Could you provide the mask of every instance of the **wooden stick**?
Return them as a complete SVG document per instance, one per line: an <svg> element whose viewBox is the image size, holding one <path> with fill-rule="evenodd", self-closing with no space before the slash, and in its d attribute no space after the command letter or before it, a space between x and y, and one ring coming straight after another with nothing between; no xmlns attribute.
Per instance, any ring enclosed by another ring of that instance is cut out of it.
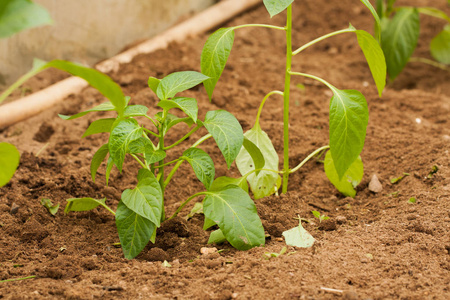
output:
<svg viewBox="0 0 450 300"><path fill-rule="evenodd" d="M103 72L118 70L120 64L131 62L133 58L139 54L144 54L152 52L158 49L166 48L172 42L179 42L190 36L194 36L203 33L220 25L238 14L243 12L255 6L261 2L260 0L222 0L222 1L191 18L156 36L128 50L98 64L96 68ZM13 124L31 117L50 108L70 95L78 93L89 85L83 79L76 77L70 77L21 99L0 106L0 128L4 128Z"/></svg>

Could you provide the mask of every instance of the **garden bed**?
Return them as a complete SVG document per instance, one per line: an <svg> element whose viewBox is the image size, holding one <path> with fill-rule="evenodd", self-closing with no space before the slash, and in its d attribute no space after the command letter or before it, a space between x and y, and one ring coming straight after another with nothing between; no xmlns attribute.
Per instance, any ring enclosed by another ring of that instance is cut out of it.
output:
<svg viewBox="0 0 450 300"><path fill-rule="evenodd" d="M15 144L22 153L21 163L12 181L0 190L0 280L37 276L33 279L0 283L0 298L13 299L40 298L101 299L174 299L330 299L334 298L355 299L450 299L450 97L450 72L419 63L410 63L394 83L389 85L380 100L364 57L353 35L343 35L324 41L294 58L293 67L320 76L341 89L359 89L367 98L370 116L365 147L361 155L365 165L365 175L355 198L344 197L328 182L320 162L311 161L290 178L288 194L260 199L255 202L267 234L266 246L238 252L228 244L210 246L224 251L206 255L199 251L207 245L208 233L202 230L203 216L197 215L186 221L184 217L192 207L193 202L176 218L163 224L154 245L150 243L135 260L123 259L122 250L113 245L119 241L113 216L103 209L64 215L65 199L77 197L107 198L107 204L115 209L123 190L136 186L136 175L126 169L120 174L114 170L107 188L104 181L105 167L101 167L95 183L90 179L90 159L107 138L106 134L79 138L95 116L91 115L72 121L62 121L56 114L73 114L103 102L105 97L90 87L41 115L10 127L1 133L2 140ZM266 93L284 86L284 34L261 28L246 28L238 31L229 62L210 102L203 88L190 89L185 95L198 99L200 112L216 109L226 109L235 115L245 130L251 129L260 102ZM174 71L199 70L202 46L206 39L204 35L147 55L141 55L115 73L109 74L131 98L133 103L150 106L150 114L157 112L156 97L146 84L149 76L160 78ZM291 168L317 148L328 143L328 104L332 95L327 88L308 79L294 78L291 100ZM369 11L357 0L335 1L332 6L321 1L296 1L294 5L294 47L331 31L346 28L349 20L356 28L372 31L373 21ZM203 189L188 164L183 164L165 195L169 216L188 196ZM311 220L303 225L316 239L314 246L306 249L289 247L284 255L265 260L265 252L280 252L285 245L281 232L298 225L298 216ZM261 126L271 137L278 152L282 153L282 101L274 97L267 102L261 118ZM430 17L422 17L420 42L414 56L429 57L428 47L430 39L442 28L442 23ZM269 20L266 10L261 6L226 24L267 23L284 26L284 15ZM213 143L206 142L201 146L217 163L216 176L239 176L235 165L229 171L220 151ZM53 217L39 202L44 197L62 206ZM380 193L369 192L368 184L375 173L384 188ZM445 1L402 1L424 6L432 4L448 12ZM38 89L41 81L48 82L49 74L44 74L27 84L30 89ZM322 224L312 216L312 209L331 217ZM410 174L396 183L389 182L405 173ZM169 137L169 143L181 138L181 134ZM205 132L195 132L192 140L201 137ZM172 267L162 266L166 259ZM295 88L302 83L306 89Z"/></svg>

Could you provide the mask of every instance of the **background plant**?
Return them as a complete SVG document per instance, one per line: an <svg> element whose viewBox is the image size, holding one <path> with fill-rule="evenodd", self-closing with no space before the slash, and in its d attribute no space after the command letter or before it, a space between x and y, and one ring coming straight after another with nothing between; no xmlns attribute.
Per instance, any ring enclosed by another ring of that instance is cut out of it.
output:
<svg viewBox="0 0 450 300"><path fill-rule="evenodd" d="M387 70L390 80L394 80L401 72L409 61L416 61L426 63L443 69L447 69L446 65L450 64L450 17L440 10L434 7L418 7L404 6L394 7L396 0L376 0L376 6L377 12L381 20L381 45L386 58ZM424 58L419 58L411 57L418 43L420 31L420 21L419 14L429 15L446 21L447 23L443 28L432 40L430 44L430 52L435 61Z"/></svg>
<svg viewBox="0 0 450 300"><path fill-rule="evenodd" d="M311 158L329 149L325 157L325 172L332 183L345 195L354 196L355 192L354 187L361 181L363 173L363 165L359 155L363 148L368 120L368 112L366 100L360 92L355 90L340 90L323 79L313 75L295 71L291 69L293 58L309 47L325 39L339 34L350 33L355 34L359 45L365 55L380 95L385 86L386 74L385 58L379 45L381 28L379 17L370 2L366 0L360 0L371 12L376 22L375 31L375 38L366 31L358 30L351 25L347 28L324 35L294 50L292 46L292 4L295 0L263 0L264 4L271 17L276 15L286 10L286 26L282 27L265 24L248 24L227 28L221 28L210 36L204 46L201 59L201 69L203 73L210 77L204 84L211 99L215 87L224 69L233 45L235 30L246 27L263 27L284 32L286 36L286 55L285 82L283 91L270 91L263 99L259 108L254 127L245 133L245 137L256 145L261 151L265 160L264 166L259 170L249 151L243 148L237 158L236 163L244 179L247 179L255 198L260 198L277 192L282 182L282 192L287 193L289 175L298 170ZM319 148L308 156L298 165L291 169L289 162L289 102L292 76L299 76L311 78L320 82L332 90L333 96L330 101L330 111L329 128L330 144ZM283 116L283 169L278 171L278 156L268 135L260 128L260 117L264 104L273 95L282 96L284 109Z"/></svg>

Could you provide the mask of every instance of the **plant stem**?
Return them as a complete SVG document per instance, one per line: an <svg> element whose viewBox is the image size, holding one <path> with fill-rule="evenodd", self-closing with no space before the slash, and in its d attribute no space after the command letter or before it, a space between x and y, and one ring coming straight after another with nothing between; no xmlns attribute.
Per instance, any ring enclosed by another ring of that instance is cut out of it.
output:
<svg viewBox="0 0 450 300"><path fill-rule="evenodd" d="M152 118L149 116L145 115L145 117L151 121L154 125L156 127L158 127L158 123Z"/></svg>
<svg viewBox="0 0 450 300"><path fill-rule="evenodd" d="M267 94L264 98L261 103L257 114L255 123L254 127L255 127L259 126L259 122L260 116L262 112L263 107L267 99L272 95L277 94L283 96L284 96L283 92L279 91L271 91L271 92Z"/></svg>
<svg viewBox="0 0 450 300"><path fill-rule="evenodd" d="M283 182L282 193L286 193L288 188L289 168L289 108L290 90L290 86L291 74L290 74L292 63L292 3L287 9L286 42L286 66L285 75L284 100L283 123L284 127L283 128L284 150Z"/></svg>
<svg viewBox="0 0 450 300"><path fill-rule="evenodd" d="M148 133L156 137L159 137L159 135L148 129L144 127L143 126L143 130Z"/></svg>
<svg viewBox="0 0 450 300"><path fill-rule="evenodd" d="M347 28L347 29L336 31L320 37L302 46L293 52L294 57L296 55L307 48L327 38L340 34L349 32L353 32L356 30L353 28Z"/></svg>
<svg viewBox="0 0 450 300"><path fill-rule="evenodd" d="M409 62L418 62L427 64L435 67L446 71L450 71L450 68L444 64L428 59L419 57L411 57L409 60Z"/></svg>
<svg viewBox="0 0 450 300"><path fill-rule="evenodd" d="M325 150L330 148L328 144L327 146L324 146L316 150L306 157L301 163L291 170L290 169L290 173L293 173L300 169L302 166L312 158L321 152Z"/></svg>
<svg viewBox="0 0 450 300"><path fill-rule="evenodd" d="M332 85L326 81L319 77L309 74L297 72L290 72L291 75L301 76L313 79L318 81L322 83L328 87L334 92L336 91L336 88Z"/></svg>
<svg viewBox="0 0 450 300"><path fill-rule="evenodd" d="M115 216L116 214L110 207L105 204L102 203L102 206L110 212Z"/></svg>
<svg viewBox="0 0 450 300"><path fill-rule="evenodd" d="M164 148L164 150L167 150L172 148L180 144L181 143L194 133L199 129L202 127L198 125L194 128L179 140L177 141L173 144Z"/></svg>
<svg viewBox="0 0 450 300"><path fill-rule="evenodd" d="M17 281L30 279L34 279L36 276L34 275L32 276L24 277L20 278L16 278L12 279L1 280L0 283L7 282Z"/></svg>
<svg viewBox="0 0 450 300"><path fill-rule="evenodd" d="M165 186L164 175L164 166L163 168L164 162L164 157L163 159L159 161L158 165L163 167L161 167L158 172L159 179L159 183L162 193L162 209L161 220L162 222L165 218L164 199ZM163 109L163 116L162 121L160 125L159 136L159 149L164 151L164 140L165 124L165 120L167 117L167 110Z"/></svg>
<svg viewBox="0 0 450 300"><path fill-rule="evenodd" d="M287 29L284 27L276 26L265 24L243 24L238 26L232 27L233 30L248 27L261 27L285 31Z"/></svg>
<svg viewBox="0 0 450 300"><path fill-rule="evenodd" d="M178 159L165 163L162 165L155 166L155 168L161 168L177 162L183 159L179 158Z"/></svg>
<svg viewBox="0 0 450 300"><path fill-rule="evenodd" d="M177 216L180 211L193 199L199 196L204 195L207 193L205 192L200 192L191 196L179 206L175 213L169 218L168 219L168 220L172 219Z"/></svg>
<svg viewBox="0 0 450 300"><path fill-rule="evenodd" d="M148 170L149 170L148 166L147 166L134 154L130 154L142 167Z"/></svg>

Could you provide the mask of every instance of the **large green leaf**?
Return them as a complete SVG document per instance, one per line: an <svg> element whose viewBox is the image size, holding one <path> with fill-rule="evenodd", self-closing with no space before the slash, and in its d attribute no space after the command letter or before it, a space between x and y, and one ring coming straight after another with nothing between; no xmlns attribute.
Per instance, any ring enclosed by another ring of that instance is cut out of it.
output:
<svg viewBox="0 0 450 300"><path fill-rule="evenodd" d="M330 149L339 178L342 178L347 170L359 155L363 148L366 134L366 129L368 122L368 109L366 99L359 91L353 90L340 90L332 88L334 95L330 102L329 132L330 138Z"/></svg>
<svg viewBox="0 0 450 300"><path fill-rule="evenodd" d="M109 152L109 146L108 144L104 144L97 150L92 159L90 167L91 175L93 182L95 182L96 173L99 167L103 161L106 157Z"/></svg>
<svg viewBox="0 0 450 300"><path fill-rule="evenodd" d="M256 246L264 245L265 241L264 229L257 213L256 207L252 200L245 191L238 187L232 185L220 191L207 192L203 204L203 210L206 217L214 221L219 227L230 244L237 249L242 250L246 250Z"/></svg>
<svg viewBox="0 0 450 300"><path fill-rule="evenodd" d="M197 122L198 110L197 100L193 98L177 98L179 97L168 100L163 100L158 103L158 106L166 110L169 110L173 108L177 108L182 110L188 116L192 119L195 124Z"/></svg>
<svg viewBox="0 0 450 300"><path fill-rule="evenodd" d="M206 42L203 48L201 56L201 72L211 78L203 82L208 94L210 99L211 99L215 87L225 67L233 45L234 39L234 32L233 28L221 28L211 35Z"/></svg>
<svg viewBox="0 0 450 300"><path fill-rule="evenodd" d="M53 22L49 14L44 7L28 0L2 0L0 3L0 38L5 38L26 29L47 24L52 24Z"/></svg>
<svg viewBox="0 0 450 300"><path fill-rule="evenodd" d="M210 156L204 151L200 149L196 148L190 148L183 152L183 157L192 167L198 179L205 185L206 189L209 189L211 185L214 180L215 174L215 170L214 163Z"/></svg>
<svg viewBox="0 0 450 300"><path fill-rule="evenodd" d="M265 6L271 17L272 17L282 12L283 11L290 5L295 1L293 0L263 0L263 2Z"/></svg>
<svg viewBox="0 0 450 300"><path fill-rule="evenodd" d="M222 176L215 179L209 189L209 191L216 191L223 190L226 186L231 185L235 185L239 187L248 193L249 188L245 177L233 178L225 176Z"/></svg>
<svg viewBox="0 0 450 300"><path fill-rule="evenodd" d="M140 105L131 105L126 107L124 112L123 117L146 116L148 109L146 106Z"/></svg>
<svg viewBox="0 0 450 300"><path fill-rule="evenodd" d="M118 167L119 171L123 171L122 170L123 163L128 149L129 144L143 135L143 129L139 125L137 121L133 119L125 119L118 122L112 130L110 135L109 142L109 152L116 166Z"/></svg>
<svg viewBox="0 0 450 300"><path fill-rule="evenodd" d="M106 198L97 200L92 198L84 197L86 198L72 198L65 200L68 202L65 208L64 213L67 214L72 211L89 211L101 205L105 207Z"/></svg>
<svg viewBox="0 0 450 300"><path fill-rule="evenodd" d="M7 143L0 143L0 187L1 187L8 183L14 174L19 164L20 159L20 155L18 151L14 145Z"/></svg>
<svg viewBox="0 0 450 300"><path fill-rule="evenodd" d="M166 100L173 97L178 93L184 91L193 87L201 83L209 78L209 77L198 72L192 71L184 71L182 72L177 72L170 74L161 80L157 88L157 95L160 100Z"/></svg>
<svg viewBox="0 0 450 300"><path fill-rule="evenodd" d="M158 182L153 173L145 169L141 169L138 173L138 184L135 189L128 189L123 192L121 198L124 204L131 210L143 217L149 220L158 227L160 226L162 211L163 198L162 191Z"/></svg>
<svg viewBox="0 0 450 300"><path fill-rule="evenodd" d="M245 138L254 143L260 150L264 158L264 163L263 168L278 171L279 157L268 135L261 129L259 125L257 125L244 134ZM250 187L254 195L255 199L263 198L276 192L281 183L281 179L278 173L263 170L258 173L260 174L253 173L247 176ZM242 176L244 176L255 169L256 164L247 149L243 147L240 151L236 159L236 164Z"/></svg>
<svg viewBox="0 0 450 300"><path fill-rule="evenodd" d="M213 137L222 153L229 168L241 149L244 139L242 127L236 118L229 112L222 110L218 110L214 111L209 111L205 117L204 125L208 131Z"/></svg>
<svg viewBox="0 0 450 300"><path fill-rule="evenodd" d="M110 132L113 125L116 119L114 118L107 118L105 119L100 119L93 121L83 135L82 138L95 134L100 133Z"/></svg>
<svg viewBox="0 0 450 300"><path fill-rule="evenodd" d="M326 153L324 166L326 175L332 184L345 196L354 197L356 194L355 188L362 181L364 171L363 164L359 156L350 166L342 178L339 178L330 152Z"/></svg>
<svg viewBox="0 0 450 300"><path fill-rule="evenodd" d="M437 36L433 38L430 44L430 50L433 57L434 58L438 61L445 64L450 64L450 25L447 25Z"/></svg>
<svg viewBox="0 0 450 300"><path fill-rule="evenodd" d="M383 91L386 83L386 78L387 70L385 57L381 48L378 42L367 32L363 30L356 30L355 32L357 36L358 43L363 52L368 63L370 69L378 90L379 96L381 97Z"/></svg>
<svg viewBox="0 0 450 300"><path fill-rule="evenodd" d="M76 114L71 116L63 115L59 114L59 117L65 120L70 120L74 119L79 118L91 112L107 111L111 111L115 110L115 109L114 105L110 102L105 102L93 108Z"/></svg>
<svg viewBox="0 0 450 300"><path fill-rule="evenodd" d="M379 43L380 42L381 28L381 23L380 18L375 9L369 1L370 0L360 0L370 11L372 14L375 20L375 33L376 39Z"/></svg>
<svg viewBox="0 0 450 300"><path fill-rule="evenodd" d="M156 226L149 220L141 216L130 209L121 201L120 201L118 205L115 218L116 220L116 225L121 245L125 258L132 259L140 253L148 243L156 230Z"/></svg>
<svg viewBox="0 0 450 300"><path fill-rule="evenodd" d="M416 8L403 8L398 10L393 19L386 23L382 30L381 39L381 44L386 60L387 70L391 80L394 80L404 68L415 49L419 38L420 26L419 14Z"/></svg>

